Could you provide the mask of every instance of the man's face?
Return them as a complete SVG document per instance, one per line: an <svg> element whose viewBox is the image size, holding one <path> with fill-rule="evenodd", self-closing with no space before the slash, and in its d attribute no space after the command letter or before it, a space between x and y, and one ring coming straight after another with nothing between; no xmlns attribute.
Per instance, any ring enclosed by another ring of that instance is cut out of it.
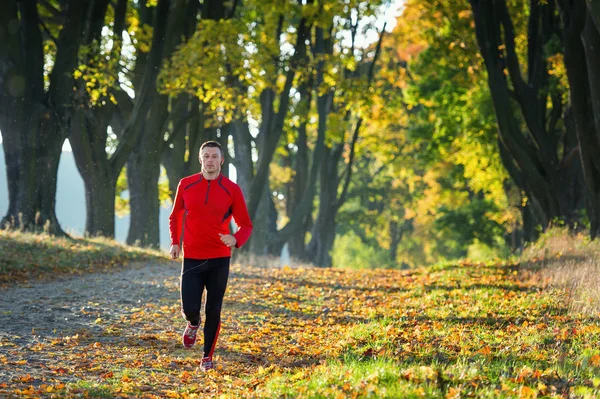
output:
<svg viewBox="0 0 600 399"><path fill-rule="evenodd" d="M213 147L206 147L200 151L200 161L204 170L209 173L218 171L220 167L222 162L222 158L221 153L219 148Z"/></svg>

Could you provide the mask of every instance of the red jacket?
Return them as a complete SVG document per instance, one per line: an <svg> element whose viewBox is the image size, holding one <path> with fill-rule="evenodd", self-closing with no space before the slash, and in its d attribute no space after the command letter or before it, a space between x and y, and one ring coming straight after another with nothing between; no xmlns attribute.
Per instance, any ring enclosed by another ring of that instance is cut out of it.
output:
<svg viewBox="0 0 600 399"><path fill-rule="evenodd" d="M234 235L237 241L236 248L240 247L248 240L253 228L247 209L243 194L239 186L221 174L214 180L206 180L200 172L199 173L194 175L183 178L179 183L172 210L169 219L171 243L178 246L183 238L183 253L185 258L202 259L225 257L231 256L231 249L220 240L219 234L230 234L229 223L233 216L239 229ZM181 237L183 220L185 223L183 237Z"/></svg>

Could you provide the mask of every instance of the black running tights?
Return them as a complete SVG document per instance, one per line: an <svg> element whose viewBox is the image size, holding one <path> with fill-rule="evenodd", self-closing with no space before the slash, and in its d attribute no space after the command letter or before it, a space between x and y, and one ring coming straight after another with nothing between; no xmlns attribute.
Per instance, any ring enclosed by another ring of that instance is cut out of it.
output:
<svg viewBox="0 0 600 399"><path fill-rule="evenodd" d="M204 357L212 357L221 326L220 315L224 296L228 281L230 261L229 257L209 259L198 259L184 258L181 277L181 295L182 313L186 319L193 324L199 324L201 319L200 313L203 293L205 287L207 293L205 310L204 337Z"/></svg>

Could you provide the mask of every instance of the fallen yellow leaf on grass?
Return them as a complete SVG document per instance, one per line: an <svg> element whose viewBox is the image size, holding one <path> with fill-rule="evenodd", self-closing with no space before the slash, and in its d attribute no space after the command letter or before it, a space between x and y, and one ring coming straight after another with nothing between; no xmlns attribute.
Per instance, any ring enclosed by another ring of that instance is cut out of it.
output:
<svg viewBox="0 0 600 399"><path fill-rule="evenodd" d="M454 387L450 387L447 392L445 398L448 399L456 399L460 398L460 389Z"/></svg>
<svg viewBox="0 0 600 399"><path fill-rule="evenodd" d="M190 373L187 371L183 371L180 375L180 380L185 383L188 382L191 377Z"/></svg>
<svg viewBox="0 0 600 399"><path fill-rule="evenodd" d="M521 386L519 389L519 398L522 399L530 399L537 398L537 392L529 387L527 386Z"/></svg>

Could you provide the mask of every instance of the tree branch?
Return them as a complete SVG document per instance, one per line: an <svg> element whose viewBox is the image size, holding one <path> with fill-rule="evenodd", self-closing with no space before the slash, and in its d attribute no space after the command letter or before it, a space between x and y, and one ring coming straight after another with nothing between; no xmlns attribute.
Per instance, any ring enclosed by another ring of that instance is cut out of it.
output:
<svg viewBox="0 0 600 399"><path fill-rule="evenodd" d="M305 40L310 30L310 24L306 18L300 19L295 47L295 51L290 62L286 76L284 87L279 96L279 108L277 113L274 118L270 118L270 121L263 120L263 126L261 126L261 135L267 133L268 137L261 137L263 145L258 164L256 173L251 186L248 210L251 218L255 216L262 193L268 177L268 169L275 151L278 145L283 128L284 122L288 111L289 95L296 73L299 64L301 60L305 55L306 44Z"/></svg>
<svg viewBox="0 0 600 399"><path fill-rule="evenodd" d="M44 22L40 21L40 24L44 32L48 37L50 39L56 44L57 40L56 37L54 37Z"/></svg>
<svg viewBox="0 0 600 399"><path fill-rule="evenodd" d="M146 116L151 104L152 95L156 90L156 80L162 59L167 27L167 17L170 5L170 0L159 0L158 4L155 11L155 19L153 35L152 46L145 69L140 89L136 94L136 100L135 104L123 130L122 137L114 154L110 159L111 165L113 171L120 170L126 162L130 152L142 135L142 130L139 125Z"/></svg>
<svg viewBox="0 0 600 399"><path fill-rule="evenodd" d="M515 89L515 93L522 103L526 100L527 86L523 80L517 54L516 53L514 28L505 0L496 0L494 13L500 18L500 22L504 29L504 42L506 49L506 56L507 66L511 80Z"/></svg>
<svg viewBox="0 0 600 399"><path fill-rule="evenodd" d="M47 0L43 0L39 3L43 6L55 17L62 17L62 13L48 1Z"/></svg>
<svg viewBox="0 0 600 399"><path fill-rule="evenodd" d="M362 116L358 121L352 138L350 149L350 153L347 168L347 173L342 192L335 205L337 211L345 201L352 173L352 169L355 153L355 147L363 120ZM373 60L372 61L369 67L368 76L368 90L371 87L374 76L375 65L380 55L382 43L387 23L386 21L383 26L380 34Z"/></svg>

